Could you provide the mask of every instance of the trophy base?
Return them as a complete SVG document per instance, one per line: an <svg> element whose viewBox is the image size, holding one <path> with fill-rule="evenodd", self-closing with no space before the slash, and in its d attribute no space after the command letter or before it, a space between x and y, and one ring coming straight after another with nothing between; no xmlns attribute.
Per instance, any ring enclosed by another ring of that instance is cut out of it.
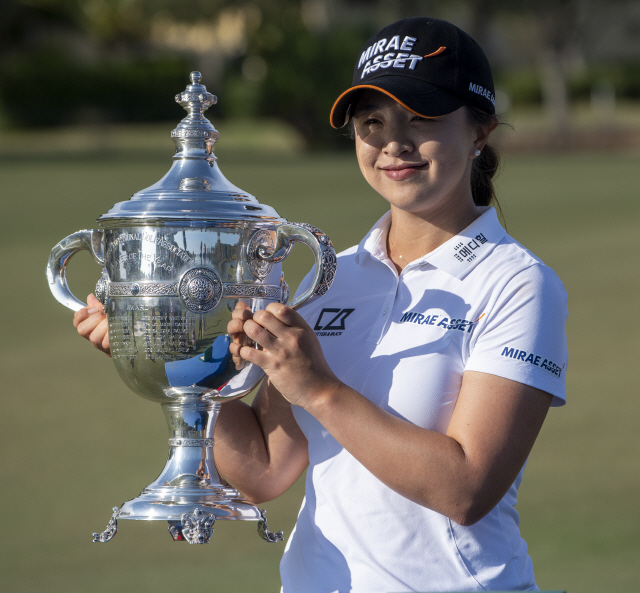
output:
<svg viewBox="0 0 640 593"><path fill-rule="evenodd" d="M213 455L213 429L220 407L220 402L211 402L196 390L195 397L190 397L185 388L186 395L172 403L163 405L170 432L168 457L164 469L156 480L144 489L140 496L123 504L121 508L114 507L112 517L105 531L100 533L94 533L94 542L101 543L111 540L117 531L117 520L168 521L170 534L175 541L187 541L191 543L208 543L213 531L213 525L217 520L258 521L258 533L267 542L283 541L282 532L274 533L268 530L265 512L247 500L235 489L222 482L215 466Z"/></svg>
<svg viewBox="0 0 640 593"><path fill-rule="evenodd" d="M269 531L265 512L243 498L232 487L223 489L239 496L235 499L229 499L222 496L200 496L197 501L187 501L183 495L177 500L153 500L144 493L139 497L125 503L121 508L113 507L113 514L104 532L92 534L94 543L104 543L110 541L118 531L117 519L140 520L167 520L169 533L174 541L185 541L191 544L208 544L213 533L213 526L217 520L258 520L258 533L263 540L269 543L276 543L284 540L282 531L276 533Z"/></svg>
<svg viewBox="0 0 640 593"><path fill-rule="evenodd" d="M140 496L123 504L119 513L119 519L180 521L185 513L189 514L195 512L196 507L214 516L216 520L260 520L261 516L259 508L246 500L234 488L222 487L216 488L208 488L209 492L195 491L191 493L176 489L172 493L170 488L163 492L145 490Z"/></svg>

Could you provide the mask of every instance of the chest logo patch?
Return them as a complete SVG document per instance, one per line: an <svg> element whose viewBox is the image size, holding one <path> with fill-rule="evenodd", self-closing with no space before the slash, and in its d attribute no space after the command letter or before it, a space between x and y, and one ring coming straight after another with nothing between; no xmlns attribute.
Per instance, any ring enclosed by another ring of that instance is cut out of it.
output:
<svg viewBox="0 0 640 593"><path fill-rule="evenodd" d="M346 308L342 309L334 308L323 308L320 313L314 327L315 332L319 336L340 335L346 329L345 322L346 318L356 309L352 308Z"/></svg>
<svg viewBox="0 0 640 593"><path fill-rule="evenodd" d="M413 311L408 311L403 314L399 323L411 323L419 325L430 325L442 328L445 330L456 330L464 332L471 333L476 324L485 316L485 312L476 320L456 319L452 319L436 314L429 315Z"/></svg>

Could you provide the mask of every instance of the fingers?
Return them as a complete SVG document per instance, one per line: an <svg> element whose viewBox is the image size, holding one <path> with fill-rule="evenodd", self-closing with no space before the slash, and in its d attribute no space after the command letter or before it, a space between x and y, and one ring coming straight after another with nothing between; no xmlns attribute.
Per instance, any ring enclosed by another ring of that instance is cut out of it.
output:
<svg viewBox="0 0 640 593"><path fill-rule="evenodd" d="M79 310L74 315L73 323L79 335L88 340L98 349L110 355L110 345L108 331L108 321L102 305L95 296L89 294L87 301L90 306Z"/></svg>
<svg viewBox="0 0 640 593"><path fill-rule="evenodd" d="M244 331L246 335L265 350L270 349L274 344L275 336L261 324L253 320L248 320L244 326Z"/></svg>
<svg viewBox="0 0 640 593"><path fill-rule="evenodd" d="M227 333L231 336L233 340L237 342L241 341L242 336L243 332L244 321L240 319L232 319L227 326Z"/></svg>
<svg viewBox="0 0 640 593"><path fill-rule="evenodd" d="M110 357L111 357L110 346L110 342L108 328L108 320L105 319L106 327L106 331L103 338L101 350Z"/></svg>
<svg viewBox="0 0 640 593"><path fill-rule="evenodd" d="M249 305L245 301L239 300L236 304L232 313L232 318L243 318L246 314L248 319L251 314L251 310Z"/></svg>
<svg viewBox="0 0 640 593"><path fill-rule="evenodd" d="M244 322L250 319L253 315L249 306L243 301L238 301L232 313L232 318L227 327L227 331L232 338L237 343L244 343L246 340L243 329Z"/></svg>
<svg viewBox="0 0 640 593"><path fill-rule="evenodd" d="M278 337L288 336L289 340L293 339L294 343L298 343L300 336L293 336L290 330L306 328L307 324L299 314L289 307L279 303L270 303L265 310L260 310L253 313L245 302L239 301L232 313L232 319L228 325L227 330L233 341L229 347L233 360L237 367L244 360L253 362L259 365L263 357L258 350L246 345L248 337L254 341L266 351L273 350L277 345Z"/></svg>
<svg viewBox="0 0 640 593"><path fill-rule="evenodd" d="M78 328L79 324L84 321L92 315L97 312L103 312L104 308L101 302L91 293L87 298L88 307L83 308L75 312L73 322L75 328Z"/></svg>
<svg viewBox="0 0 640 593"><path fill-rule="evenodd" d="M309 326L302 317L294 310L287 306L280 303L270 303L265 310L256 311L253 315L253 320L262 326L276 336L290 328L306 328Z"/></svg>
<svg viewBox="0 0 640 593"><path fill-rule="evenodd" d="M91 333L88 339L96 348L104 352L110 356L110 351L108 331L108 321L106 315Z"/></svg>
<svg viewBox="0 0 640 593"><path fill-rule="evenodd" d="M243 344L239 344L231 342L229 345L229 350L233 357L235 362L235 357L239 357L240 355L240 351L243 346Z"/></svg>
<svg viewBox="0 0 640 593"><path fill-rule="evenodd" d="M301 328L302 324L296 324L298 315L289 308L276 302L268 306L266 310L261 310L257 311L253 314L253 318L244 323L244 333L258 344L267 350L273 347L276 339L285 335L292 336L291 330L295 330Z"/></svg>
<svg viewBox="0 0 640 593"><path fill-rule="evenodd" d="M261 351L246 346L235 349L241 357L262 367L267 361L269 353L277 359L288 358L290 353L300 349L304 341L304 334L309 328L305 321L292 309L279 303L271 303L266 309L257 311L253 314L253 318L244 323L244 333L261 347Z"/></svg>
<svg viewBox="0 0 640 593"><path fill-rule="evenodd" d="M302 316L293 309L292 308L280 303L271 303L266 307L266 311L270 313L284 324L290 327L303 327L307 325Z"/></svg>
<svg viewBox="0 0 640 593"><path fill-rule="evenodd" d="M78 310L74 313L73 322L74 327L77 329L80 323L87 319L91 315L88 313L89 307Z"/></svg>
<svg viewBox="0 0 640 593"><path fill-rule="evenodd" d="M277 335L288 328L292 327L294 324L287 323L280 317L276 315L268 308L265 310L260 310L255 312L252 320L250 321L263 327L275 335ZM246 326L250 323L245 321L245 333L246 331Z"/></svg>
<svg viewBox="0 0 640 593"><path fill-rule="evenodd" d="M247 337L244 331L244 323L252 317L252 313L248 304L240 299L236 304L232 314L232 318L228 324L227 328L227 332L230 336L232 340L229 346L229 350L232 356L232 360L237 370L242 369L245 364L245 360L240 355L240 350L247 342Z"/></svg>
<svg viewBox="0 0 640 593"><path fill-rule="evenodd" d="M93 294L89 294L87 298L87 303L89 306L89 308L99 308L103 309L103 305Z"/></svg>
<svg viewBox="0 0 640 593"><path fill-rule="evenodd" d="M106 316L102 313L98 312L89 313L86 308L83 315L74 316L74 323L79 335L86 339L90 339L91 334ZM76 324L76 320L80 321Z"/></svg>

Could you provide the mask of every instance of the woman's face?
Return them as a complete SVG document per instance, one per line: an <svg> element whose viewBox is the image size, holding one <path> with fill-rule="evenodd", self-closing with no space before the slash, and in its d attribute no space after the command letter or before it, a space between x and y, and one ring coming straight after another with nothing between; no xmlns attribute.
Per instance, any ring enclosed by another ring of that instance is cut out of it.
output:
<svg viewBox="0 0 640 593"><path fill-rule="evenodd" d="M464 107L444 116L428 119L417 116L403 107L393 99L378 91L365 91L358 101L354 115L356 151L360 168L367 182L390 203L392 207L424 217L432 217L446 210L449 217L459 209L464 216L472 209L475 213L470 184L471 165L477 149L482 149L489 132L470 124Z"/></svg>

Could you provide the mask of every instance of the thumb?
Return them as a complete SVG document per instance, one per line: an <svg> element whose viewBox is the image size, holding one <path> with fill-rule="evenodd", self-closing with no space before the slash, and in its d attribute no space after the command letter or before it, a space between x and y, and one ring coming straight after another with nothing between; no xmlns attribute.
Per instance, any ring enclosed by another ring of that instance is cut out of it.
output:
<svg viewBox="0 0 640 593"><path fill-rule="evenodd" d="M90 308L93 307L103 307L102 303L92 294L89 294L87 298L87 303Z"/></svg>

